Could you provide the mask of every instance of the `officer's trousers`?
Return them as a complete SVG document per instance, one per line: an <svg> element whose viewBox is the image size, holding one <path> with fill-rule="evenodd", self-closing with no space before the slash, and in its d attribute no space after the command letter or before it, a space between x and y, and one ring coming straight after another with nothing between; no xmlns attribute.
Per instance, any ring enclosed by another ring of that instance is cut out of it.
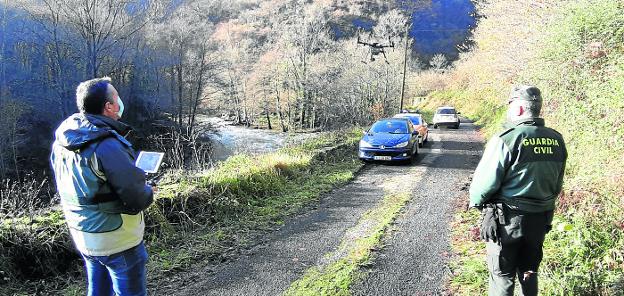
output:
<svg viewBox="0 0 624 296"><path fill-rule="evenodd" d="M538 294L538 288L537 271L542 259L542 248L545 236L550 227L553 212L535 213L521 213L513 211L506 211L506 225L499 227L501 244L490 241L486 242L488 267L490 272L489 285L489 296L507 295L513 296L515 278L518 276L522 291L521 295L531 296Z"/></svg>

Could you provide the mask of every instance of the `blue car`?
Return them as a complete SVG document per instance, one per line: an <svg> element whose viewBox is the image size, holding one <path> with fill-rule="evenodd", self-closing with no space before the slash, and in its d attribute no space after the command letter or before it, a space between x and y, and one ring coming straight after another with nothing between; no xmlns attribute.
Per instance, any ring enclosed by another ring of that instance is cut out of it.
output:
<svg viewBox="0 0 624 296"><path fill-rule="evenodd" d="M415 130L411 122L406 118L391 118L387 119L382 119L374 123L369 130L365 132L359 143L359 158L363 161L371 161L375 160L388 161L400 161L413 160L418 153L418 131Z"/></svg>

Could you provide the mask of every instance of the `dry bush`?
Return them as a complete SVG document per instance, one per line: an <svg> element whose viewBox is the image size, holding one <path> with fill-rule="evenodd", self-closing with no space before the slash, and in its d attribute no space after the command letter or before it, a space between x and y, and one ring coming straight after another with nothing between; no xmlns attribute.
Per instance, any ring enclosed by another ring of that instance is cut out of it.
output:
<svg viewBox="0 0 624 296"><path fill-rule="evenodd" d="M21 139L18 131L20 126L19 121L21 117L25 114L28 109L27 105L17 100L9 99L2 97L6 94L0 94L0 177L5 177L9 174L19 174L19 168L18 161L20 149L20 143Z"/></svg>
<svg viewBox="0 0 624 296"><path fill-rule="evenodd" d="M0 226L0 247L3 251L0 255L0 268L9 280L20 279L39 279L57 275L65 272L74 268L79 257L75 250L60 211L53 211L44 216L20 219L5 219Z"/></svg>
<svg viewBox="0 0 624 296"><path fill-rule="evenodd" d="M26 216L31 216L35 214L37 210L50 206L52 201L52 197L50 185L47 178L40 179L28 175L20 180L15 180L7 179L0 182L0 220L7 218Z"/></svg>
<svg viewBox="0 0 624 296"><path fill-rule="evenodd" d="M78 256L74 249L60 211L52 210L51 206L56 202L52 197L49 181L45 178L40 180L32 175L27 175L19 180L3 180L0 184L0 248L2 252L0 256L0 271L4 274L0 278L0 284L4 279L13 280L17 278L38 279L56 275L72 268Z"/></svg>
<svg viewBox="0 0 624 296"><path fill-rule="evenodd" d="M163 168L167 168L181 171L189 169L199 171L206 169L212 166L212 161L210 157L211 147L208 140L205 136L210 126L197 126L193 129L171 126L169 127L161 127L160 132L154 133L148 137L148 143L158 151L164 151Z"/></svg>
<svg viewBox="0 0 624 296"><path fill-rule="evenodd" d="M411 78L409 82L410 87L410 91L416 96L420 96L425 95L434 91L438 91L446 89L449 79L448 75L436 70L430 70L428 71L423 71Z"/></svg>

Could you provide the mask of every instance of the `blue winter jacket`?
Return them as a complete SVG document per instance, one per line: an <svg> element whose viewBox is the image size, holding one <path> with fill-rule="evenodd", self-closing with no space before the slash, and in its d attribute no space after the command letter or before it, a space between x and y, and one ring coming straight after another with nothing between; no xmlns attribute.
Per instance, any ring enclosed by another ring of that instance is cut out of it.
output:
<svg viewBox="0 0 624 296"><path fill-rule="evenodd" d="M143 240L144 224L142 211L153 202L153 192L145 181L145 172L135 166L135 153L131 144L121 135L126 135L130 130L129 126L104 116L78 113L66 119L55 132L55 140L52 147L51 162L65 217L73 239L79 251L86 255L105 256L124 251L139 244Z"/></svg>

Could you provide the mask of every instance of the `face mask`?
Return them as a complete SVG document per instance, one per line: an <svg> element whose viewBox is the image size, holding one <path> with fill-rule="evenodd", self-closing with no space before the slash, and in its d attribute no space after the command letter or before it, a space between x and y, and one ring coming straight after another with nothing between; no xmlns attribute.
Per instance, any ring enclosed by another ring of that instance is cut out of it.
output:
<svg viewBox="0 0 624 296"><path fill-rule="evenodd" d="M118 109L117 115L121 118L123 114L124 109L124 105L122 100L121 97L118 97L119 111Z"/></svg>

